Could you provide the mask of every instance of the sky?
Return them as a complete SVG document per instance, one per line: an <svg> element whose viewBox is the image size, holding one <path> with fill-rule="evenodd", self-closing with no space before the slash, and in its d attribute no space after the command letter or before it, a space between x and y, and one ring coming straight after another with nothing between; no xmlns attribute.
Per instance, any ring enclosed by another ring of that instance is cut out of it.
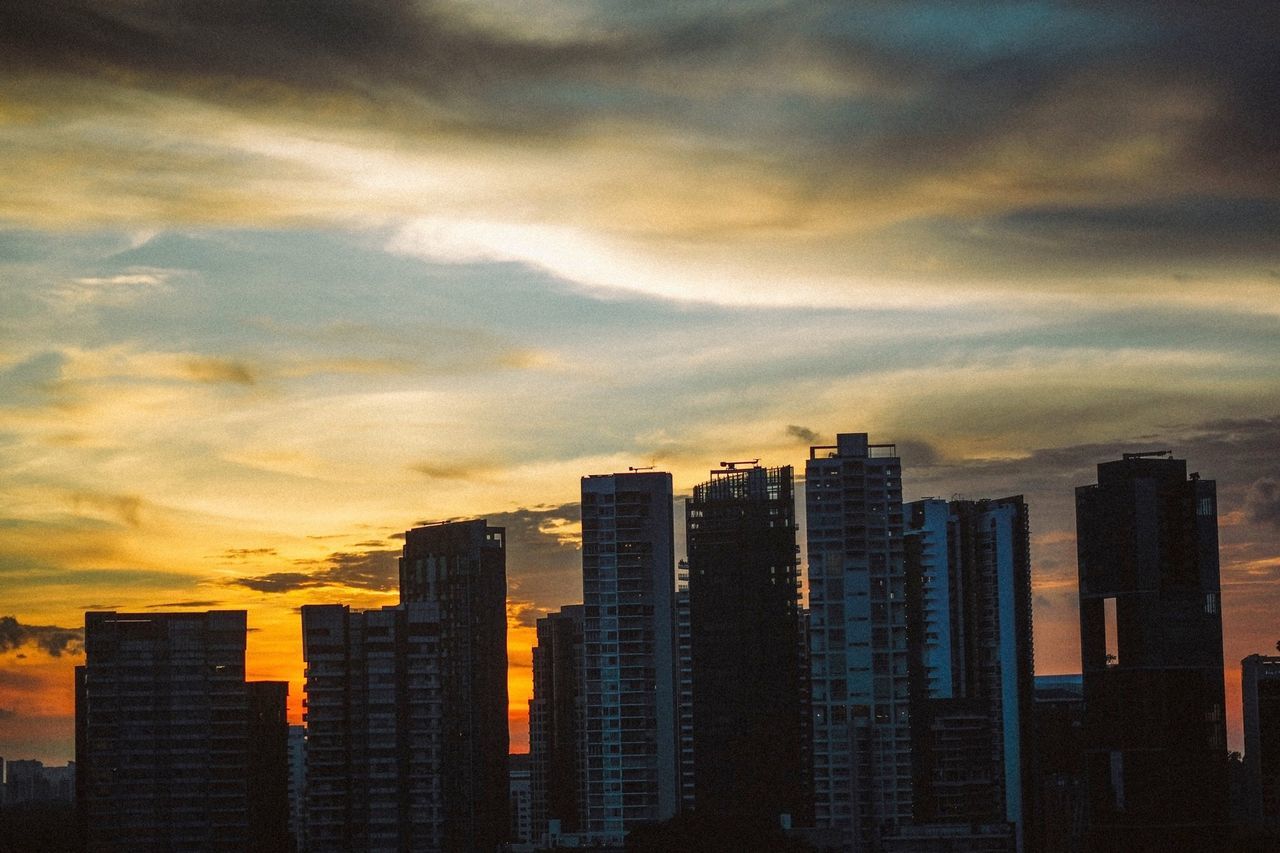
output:
<svg viewBox="0 0 1280 853"><path fill-rule="evenodd" d="M1042 674L1079 671L1072 488L1094 481L1094 465L1133 450L1169 449L1218 485L1230 743L1240 749L1239 659L1280 641L1280 5L1260 2L709 2L374 0L10 0L0 5L0 756L63 762L73 757L72 667L82 661L83 611L247 608L249 677L290 680L292 716L300 719L302 669L298 609L304 603L394 604L402 531L421 522L479 515L507 526L512 750L525 750L534 619L580 598L579 477L651 464L671 472L680 495L729 458L802 466L809 446L851 431L899 445L905 498L1026 494L1032 516L1036 662Z"/></svg>

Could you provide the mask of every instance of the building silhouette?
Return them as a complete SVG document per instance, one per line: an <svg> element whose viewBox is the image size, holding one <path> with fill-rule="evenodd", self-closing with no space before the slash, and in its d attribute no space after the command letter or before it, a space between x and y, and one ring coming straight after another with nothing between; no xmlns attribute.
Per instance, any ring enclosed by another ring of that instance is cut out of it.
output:
<svg viewBox="0 0 1280 853"><path fill-rule="evenodd" d="M531 848L535 839L533 831L532 786L532 778L528 754L511 754L508 761L509 773L509 806L510 826L508 832L508 838L511 845L526 848Z"/></svg>
<svg viewBox="0 0 1280 853"><path fill-rule="evenodd" d="M163 613L127 613L93 611L85 613L85 664L76 671L76 748L78 815L87 849L109 851L172 850L250 850L250 812L249 805L250 695L245 680L246 612L238 611ZM253 797L274 796L273 790L255 789ZM255 758L256 770L266 773L263 762Z"/></svg>
<svg viewBox="0 0 1280 853"><path fill-rule="evenodd" d="M710 480L695 487L686 507L691 651L695 801L700 812L768 818L776 824L781 815L807 825L813 819L808 769L804 764L803 692L808 676L801 670L798 567L792 469L755 467L712 471Z"/></svg>
<svg viewBox="0 0 1280 853"><path fill-rule="evenodd" d="M308 849L314 853L353 850L384 851L443 851L446 803L441 776L445 769L442 647L442 622L437 605L420 603L360 612L343 605L306 605L302 606L303 650L306 667L306 821Z"/></svg>
<svg viewBox="0 0 1280 853"><path fill-rule="evenodd" d="M17 806L58 803L75 803L76 766L74 761L62 766L47 766L40 760L6 760L0 759L0 807L10 808Z"/></svg>
<svg viewBox="0 0 1280 853"><path fill-rule="evenodd" d="M1227 823L1227 784L1216 494L1214 482L1187 474L1186 462L1166 452L1127 454L1121 459L1097 465L1098 484L1076 488L1076 504L1081 636L1085 709L1085 763L1089 827L1086 848L1096 853L1209 849L1223 834Z"/></svg>
<svg viewBox="0 0 1280 853"><path fill-rule="evenodd" d="M1035 678L1034 736L1032 742L1036 754L1034 762L1036 780L1033 836L1039 853L1083 853L1085 807L1083 745L1084 723L1084 697L1082 676L1078 674L1039 676Z"/></svg>
<svg viewBox="0 0 1280 853"><path fill-rule="evenodd" d="M1026 503L1019 496L994 500L920 500L904 506L912 741L914 820L921 823L1004 825L1010 829L1013 850L1035 849L1029 842L1034 779L1032 734L1034 691L1029 522ZM991 849L994 831L983 831L981 848Z"/></svg>
<svg viewBox="0 0 1280 853"><path fill-rule="evenodd" d="M289 820L289 728L287 714L288 681L260 681L247 683L248 721L248 744L247 757L249 841L248 850L269 853L288 850L290 845Z"/></svg>
<svg viewBox="0 0 1280 853"><path fill-rule="evenodd" d="M895 445L870 444L865 433L838 434L836 445L811 447L806 467L806 525L808 549L815 825L840 830L847 849L873 850L881 838L912 818L911 758L906 593L902 536L901 468Z"/></svg>
<svg viewBox="0 0 1280 853"><path fill-rule="evenodd" d="M530 755L532 839L537 841L547 833L549 820L558 821L559 832L576 833L584 831L586 749L583 638L583 605L569 605L536 621L537 644L532 651L533 696L530 700Z"/></svg>
<svg viewBox="0 0 1280 853"><path fill-rule="evenodd" d="M306 828L306 727L301 725L290 725L288 729L289 794L289 830L293 843L292 849L301 853L308 850Z"/></svg>
<svg viewBox="0 0 1280 853"><path fill-rule="evenodd" d="M424 525L408 531L400 566L401 603L434 602L439 608L441 623L441 668L445 737L443 762L445 849L452 851L491 851L503 841L509 821L508 755L509 739L506 625L506 531L480 519Z"/></svg>
<svg viewBox="0 0 1280 853"><path fill-rule="evenodd" d="M1246 814L1250 823L1274 832L1280 829L1280 657L1254 654L1244 658L1241 663L1243 717Z"/></svg>
<svg viewBox="0 0 1280 853"><path fill-rule="evenodd" d="M306 780L308 845L314 853L343 850L491 853L505 839L509 825L504 531L479 520L432 525L408 531L401 566L401 605L359 613L343 605L309 605L302 608L307 704Z"/></svg>
<svg viewBox="0 0 1280 853"><path fill-rule="evenodd" d="M587 748L585 788L586 830L595 841L618 844L632 826L673 817L680 805L677 717L677 640L675 606L672 479L669 473L637 472L583 477L582 483L585 706Z"/></svg>
<svg viewBox="0 0 1280 853"><path fill-rule="evenodd" d="M692 811L695 804L694 728L693 713L693 675L689 580L689 567L687 559L677 563L676 584L676 615L678 660L677 671L677 723L679 740L680 812Z"/></svg>

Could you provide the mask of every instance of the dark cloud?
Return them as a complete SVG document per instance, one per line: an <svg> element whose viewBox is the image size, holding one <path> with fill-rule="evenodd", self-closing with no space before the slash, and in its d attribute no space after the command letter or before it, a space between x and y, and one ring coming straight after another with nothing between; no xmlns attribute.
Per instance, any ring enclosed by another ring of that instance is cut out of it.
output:
<svg viewBox="0 0 1280 853"><path fill-rule="evenodd" d="M63 354L55 352L43 352L0 371L0 407L11 407L46 404L48 396L58 390L63 367L68 359Z"/></svg>
<svg viewBox="0 0 1280 853"><path fill-rule="evenodd" d="M258 371L242 361L216 358L192 358L185 362L184 367L189 377L196 381L213 384L218 383L227 383L245 385L255 385L258 380Z"/></svg>
<svg viewBox="0 0 1280 853"><path fill-rule="evenodd" d="M1245 502L1246 513L1251 521L1280 529L1280 480L1269 477L1255 480L1249 488Z"/></svg>
<svg viewBox="0 0 1280 853"><path fill-rule="evenodd" d="M189 608L214 608L224 603L217 600L185 600L160 604L146 605L147 609Z"/></svg>
<svg viewBox="0 0 1280 853"><path fill-rule="evenodd" d="M241 586L256 591L266 593L279 593L290 592L303 589L328 586L332 585L321 577L301 572L278 572L264 575L231 579L227 584Z"/></svg>
<svg viewBox="0 0 1280 853"><path fill-rule="evenodd" d="M538 608L534 602L517 600L508 596L506 607L508 625L513 626L529 628L535 627L537 621L541 616L543 611Z"/></svg>
<svg viewBox="0 0 1280 853"><path fill-rule="evenodd" d="M926 441L915 439L907 439L895 441L898 454L902 458L904 466L916 466L927 467L935 465L941 461L941 457L935 447Z"/></svg>
<svg viewBox="0 0 1280 853"><path fill-rule="evenodd" d="M20 691L27 691L37 688L41 685L40 679L29 673L11 669L0 669L0 687L5 687Z"/></svg>
<svg viewBox="0 0 1280 853"><path fill-rule="evenodd" d="M1274 51L1275 5L1267 0L1233 2L1230 15L1206 5L1143 2L1019 5L958 2L940 10L935 4L762 3L665 5L646 11L597 8L591 31L522 33L518 14L502 29L478 24L445 4L338 0L283 4L254 0L142 0L138 2L13 0L0 6L0 62L11 74L72 75L218 100L297 108L299 97L346 98L327 118L363 123L374 110L384 126L427 121L439 130L462 126L472 132L572 132L585 121L626 117L639 122L676 124L704 138L729 140L753 157L802 149L800 157L775 157L777 162L810 164L816 183L803 191L824 198L847 187L833 169L877 186L920 174L952 176L993 151L993 141L1015 135L1033 156L1104 153L1137 135L1180 128L1178 102L1196 105L1202 92L1214 105L1192 120L1192 136L1168 140L1176 159L1196 178L1280 184L1280 115L1272 84L1280 75L1280 52ZM1155 102L1154 126L1142 125L1131 107Z"/></svg>
<svg viewBox="0 0 1280 853"><path fill-rule="evenodd" d="M641 58L646 50L663 49L661 41L522 39L480 29L446 13L436 3L388 3L366 0L277 4L260 0L192 0L176 3L148 0L124 6L99 0L78 0L55 10L42 3L18 1L0 6L0 56L9 70L125 79L147 88L176 88L214 100L254 100L284 93L350 97L349 110L374 109L390 120L450 106L456 115L450 120L497 129L517 119L524 128L573 111L544 101L537 115L519 107L519 97L502 98L508 110L478 102L479 92L498 97L505 87L542 79L580 76L588 68L606 69Z"/></svg>
<svg viewBox="0 0 1280 853"><path fill-rule="evenodd" d="M796 439L802 444L815 445L820 443L822 439L819 433L807 427L796 425L788 425L786 428L787 435Z"/></svg>
<svg viewBox="0 0 1280 853"><path fill-rule="evenodd" d="M268 547L261 548L251 548L229 549L223 552L222 557L227 560L244 560L259 557L273 556L277 554L277 549Z"/></svg>
<svg viewBox="0 0 1280 853"><path fill-rule="evenodd" d="M1057 206L1017 209L965 231L979 242L1001 250L997 260L1006 261L1010 248L1024 252L1033 247L1038 258L1053 253L1065 261L1074 259L1083 264L1098 265L1147 260L1154 250L1169 260L1261 257L1270 258L1277 254L1275 235L1280 232L1280 199L1196 196L1157 200L1138 204L1102 206Z"/></svg>
<svg viewBox="0 0 1280 853"><path fill-rule="evenodd" d="M64 654L77 655L83 653L83 629L51 626L28 625L21 623L13 616L2 616L0 620L0 651L7 651L29 646L40 650L53 657L60 657Z"/></svg>
<svg viewBox="0 0 1280 853"><path fill-rule="evenodd" d="M529 609L521 611L522 624L531 624L542 612L582 600L579 524L581 517L579 503L573 502L560 505L538 506L485 516L490 524L506 527L509 598L528 603Z"/></svg>
<svg viewBox="0 0 1280 853"><path fill-rule="evenodd" d="M304 589L326 587L349 587L384 592L396 590L398 583L399 575L398 560L401 552L383 550L359 552L336 552L319 561L299 561L302 565L314 567L309 571L295 571L279 572L229 579L226 583L266 593L283 593Z"/></svg>
<svg viewBox="0 0 1280 853"><path fill-rule="evenodd" d="M116 495L87 492L74 492L70 498L77 513L87 508L111 514L127 525L136 528L141 525L141 511L144 503L141 497L136 495Z"/></svg>
<svg viewBox="0 0 1280 853"><path fill-rule="evenodd" d="M455 480L471 480L482 476L486 471L491 470L490 466L476 466L456 464L443 464L423 462L410 465L409 469L430 479Z"/></svg>

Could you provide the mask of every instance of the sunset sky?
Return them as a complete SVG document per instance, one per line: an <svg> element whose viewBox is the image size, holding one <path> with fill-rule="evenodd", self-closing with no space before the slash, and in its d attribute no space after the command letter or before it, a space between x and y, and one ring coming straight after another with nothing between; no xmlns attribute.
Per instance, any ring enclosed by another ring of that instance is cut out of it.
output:
<svg viewBox="0 0 1280 853"><path fill-rule="evenodd" d="M417 522L478 515L508 527L512 749L525 750L533 619L581 597L577 502L581 475L655 464L685 493L722 459L803 466L809 444L854 431L900 446L905 498L1026 494L1032 513L1037 668L1042 674L1079 671L1072 487L1094 481L1094 464L1133 450L1170 449L1219 486L1230 742L1239 749L1239 658L1280 641L1280 64L1280 4L1259 2L738 2L269 0L5 0L0 22L0 757L73 758L72 666L82 661L83 610L248 609L250 677L289 679L295 719L302 699L299 605L337 601L361 608L395 603L399 536Z"/></svg>

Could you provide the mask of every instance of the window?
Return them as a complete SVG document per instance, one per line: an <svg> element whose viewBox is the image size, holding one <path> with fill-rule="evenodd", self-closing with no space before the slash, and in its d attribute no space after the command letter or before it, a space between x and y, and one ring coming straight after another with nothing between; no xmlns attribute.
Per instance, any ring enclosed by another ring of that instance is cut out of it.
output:
<svg viewBox="0 0 1280 853"><path fill-rule="evenodd" d="M1219 613L1218 597L1218 593L1207 593L1205 596L1204 612L1209 615L1215 615Z"/></svg>
<svg viewBox="0 0 1280 853"><path fill-rule="evenodd" d="M1117 600L1114 596L1104 599L1105 662L1107 666L1115 666L1119 664L1118 632L1117 615Z"/></svg>
<svg viewBox="0 0 1280 853"><path fill-rule="evenodd" d="M1110 779L1114 810L1122 813L1125 809L1124 782L1123 752L1113 750L1110 754Z"/></svg>

